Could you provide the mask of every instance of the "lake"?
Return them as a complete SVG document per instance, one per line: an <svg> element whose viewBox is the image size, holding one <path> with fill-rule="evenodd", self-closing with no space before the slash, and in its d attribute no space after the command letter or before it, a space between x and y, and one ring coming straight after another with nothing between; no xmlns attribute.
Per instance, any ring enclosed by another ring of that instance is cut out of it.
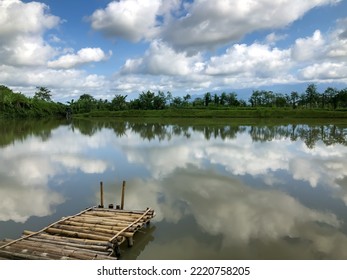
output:
<svg viewBox="0 0 347 280"><path fill-rule="evenodd" d="M144 209L148 207L155 209L156 215L150 226L137 234L132 249L122 248L122 259L347 259L347 120L326 122L298 121L294 123L248 120L175 120L75 120L71 121L45 120L30 121L26 120L0 121L0 239L20 237L23 230L38 230L65 216L72 215L88 207L99 204L99 185L101 180L104 185L105 206L111 203L120 204L121 182L126 180L125 209Z"/></svg>

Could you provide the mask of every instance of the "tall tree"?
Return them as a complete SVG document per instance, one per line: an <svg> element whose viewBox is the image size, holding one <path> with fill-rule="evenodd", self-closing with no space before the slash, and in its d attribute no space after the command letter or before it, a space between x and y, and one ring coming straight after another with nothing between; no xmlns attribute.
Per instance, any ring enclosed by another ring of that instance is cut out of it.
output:
<svg viewBox="0 0 347 280"><path fill-rule="evenodd" d="M294 91L292 91L290 97L291 102L293 110L294 109L295 109L297 105L297 102L299 98L299 96L298 92Z"/></svg>
<svg viewBox="0 0 347 280"><path fill-rule="evenodd" d="M117 110L122 110L126 109L127 105L126 101L127 95L124 96L119 94L116 94L114 98L113 98L111 102L112 108L112 109Z"/></svg>
<svg viewBox="0 0 347 280"><path fill-rule="evenodd" d="M307 101L310 107L311 108L316 107L318 96L319 96L316 85L314 84L309 84L305 92L306 92Z"/></svg>
<svg viewBox="0 0 347 280"><path fill-rule="evenodd" d="M36 87L37 91L35 92L34 99L38 99L43 100L49 102L53 101L51 99L51 97L53 95L49 94L52 92L46 87Z"/></svg>
<svg viewBox="0 0 347 280"><path fill-rule="evenodd" d="M206 107L210 104L212 100L211 94L212 93L208 92L204 94L204 103Z"/></svg>

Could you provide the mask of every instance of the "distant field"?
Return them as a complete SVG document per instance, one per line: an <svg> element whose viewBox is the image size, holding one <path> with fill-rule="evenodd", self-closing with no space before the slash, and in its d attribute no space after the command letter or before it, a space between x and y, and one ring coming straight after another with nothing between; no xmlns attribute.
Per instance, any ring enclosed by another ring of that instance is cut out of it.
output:
<svg viewBox="0 0 347 280"><path fill-rule="evenodd" d="M135 118L139 117L164 118L168 117L171 118L347 118L347 110L341 111L338 110L334 111L330 110L300 109L295 110L291 109L263 108L252 109L248 108L246 109L175 109L153 110L135 110L113 111L94 111L87 113L73 115L74 118L103 117L128 117Z"/></svg>

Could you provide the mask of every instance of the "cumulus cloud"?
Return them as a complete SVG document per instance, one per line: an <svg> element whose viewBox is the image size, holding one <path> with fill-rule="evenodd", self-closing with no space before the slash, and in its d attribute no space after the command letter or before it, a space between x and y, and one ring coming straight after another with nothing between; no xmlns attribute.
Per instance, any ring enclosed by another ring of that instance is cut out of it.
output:
<svg viewBox="0 0 347 280"><path fill-rule="evenodd" d="M21 66L28 66L43 65L51 56L55 54L55 50L43 40L42 35L47 30L56 27L60 21L59 17L54 16L50 14L48 8L45 4L36 2L24 3L20 1L0 1L0 60L5 64Z"/></svg>
<svg viewBox="0 0 347 280"><path fill-rule="evenodd" d="M129 73L137 73L157 75L183 75L192 74L195 72L200 70L201 58L199 54L194 56L189 56L185 53L177 52L168 46L164 43L159 41L153 41L146 52L143 58L135 59L128 59L125 63L120 73L128 74Z"/></svg>
<svg viewBox="0 0 347 280"><path fill-rule="evenodd" d="M202 231L213 236L218 236L222 238L223 246L227 246L231 244L243 244L257 240L278 242L286 237L313 238L305 230L313 227L314 223L322 223L333 227L335 232L339 230L340 223L334 214L308 208L286 193L272 189L255 189L234 178L223 177L212 171L198 170L190 165L186 168L176 170L160 180L135 180L131 182L134 189L128 192L128 205L142 205L144 200L155 208L157 213L156 222L164 220L170 223L176 223L188 216L192 216ZM147 190L141 198L136 195L136 190L145 188ZM162 197L158 200L158 192Z"/></svg>
<svg viewBox="0 0 347 280"><path fill-rule="evenodd" d="M62 49L59 44L65 43L55 35L51 33L53 29L58 27L63 21L57 16L50 14L49 7L43 3L35 2L30 2L26 3L18 0L0 1L0 83L16 88L22 87L21 92L33 94L35 86L39 85L46 86L52 89L53 97L62 96L61 93L67 92L66 89L70 89L69 92L80 91L85 91L86 88L100 88L106 86L105 77L76 70L71 68L77 67L82 64L102 61L108 59L112 52L106 54L99 48L82 48L76 53L71 52L66 54L66 48ZM59 59L54 59L60 55Z"/></svg>
<svg viewBox="0 0 347 280"><path fill-rule="evenodd" d="M30 34L40 34L46 30L57 26L60 21L59 17L52 15L48 13L48 6L42 3L34 2L24 3L18 0L2 0L0 3L0 40L7 40L19 34L23 35Z"/></svg>
<svg viewBox="0 0 347 280"><path fill-rule="evenodd" d="M347 80L346 73L347 65L346 61L347 55L347 39L340 36L343 29L339 25L336 29L330 32L323 34L317 29L311 37L297 39L291 50L293 61L298 69L298 78L303 80L320 81L331 81L338 80L345 81Z"/></svg>
<svg viewBox="0 0 347 280"><path fill-rule="evenodd" d="M320 57L324 51L323 47L325 47L325 43L326 43L320 31L316 30L313 35L312 37L304 38L300 38L296 40L295 44L292 49L292 55L295 60L300 61L306 61L311 60L314 58Z"/></svg>
<svg viewBox="0 0 347 280"><path fill-rule="evenodd" d="M196 0L190 3L176 0L167 1L159 0L152 1L126 0L110 2L105 9L97 9L89 18L92 28L103 33L108 37L120 37L135 42L145 39L155 38L164 40L177 50L187 50L192 51L205 50L239 40L248 33L259 30L285 27L301 17L308 11L317 6L332 4L339 2L339 0L314 0L302 1L298 0L270 1L266 0L256 1L232 0L220 1Z"/></svg>
<svg viewBox="0 0 347 280"><path fill-rule="evenodd" d="M313 8L321 5L332 4L338 2L329 0L307 1L294 0L276 1L269 1L265 0L259 1L246 1L242 0L232 1L219 1L197 0L190 5L187 5L186 14L176 20L172 20L163 27L163 38L179 49L184 49L199 50L214 47L241 39L244 35L257 30L285 27L301 17L308 11Z"/></svg>
<svg viewBox="0 0 347 280"><path fill-rule="evenodd" d="M156 26L156 15L161 4L161 0L122 0L120 1L113 1L109 3L105 9L96 10L90 17L91 25L93 29L101 32L109 37L120 37L135 42L145 39L152 38L157 33Z"/></svg>
<svg viewBox="0 0 347 280"><path fill-rule="evenodd" d="M60 57L59 59L51 61L48 62L48 66L52 68L72 68L77 66L83 64L91 62L99 62L103 60L105 60L109 57L104 53L104 51L99 48L84 48L80 50L75 54L67 54ZM111 55L111 52L108 54Z"/></svg>
<svg viewBox="0 0 347 280"><path fill-rule="evenodd" d="M265 77L274 75L289 69L291 65L290 58L290 52L287 50L281 50L277 48L270 48L270 46L256 43L248 46L244 44L236 44L226 50L225 54L211 57L207 65L206 73L212 75L243 75L246 73L251 76Z"/></svg>
<svg viewBox="0 0 347 280"><path fill-rule="evenodd" d="M53 99L57 91L61 90L60 94L66 91L66 88L72 89L83 92L87 88L101 89L107 87L108 83L109 83L104 76L100 75L86 73L85 71L73 69L60 69L38 68L33 69L29 68L18 69L17 67L12 66L0 65L0 78L1 82L10 85L15 85L19 87L29 87L39 85L45 86L53 89Z"/></svg>
<svg viewBox="0 0 347 280"><path fill-rule="evenodd" d="M299 71L300 77L305 80L322 81L320 80L331 81L341 79L346 79L347 68L347 64L345 63L339 63L325 62L323 63L316 63L312 65L308 66L304 68Z"/></svg>

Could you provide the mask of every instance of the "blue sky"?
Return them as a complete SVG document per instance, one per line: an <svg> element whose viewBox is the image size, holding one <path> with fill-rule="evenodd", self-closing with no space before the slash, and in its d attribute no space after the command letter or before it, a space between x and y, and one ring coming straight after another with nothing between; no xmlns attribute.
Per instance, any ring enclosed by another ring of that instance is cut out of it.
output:
<svg viewBox="0 0 347 280"><path fill-rule="evenodd" d="M303 93L309 83L316 83L320 91L329 86L347 88L347 0L257 0L196 0L192 1L172 0L122 0L118 1L102 0L48 0L40 1L0 0L0 83L28 95L33 95L37 85L50 88L54 100L64 102L74 99L85 93L92 94L95 98L110 99L116 94L128 95L129 100L135 98L143 91L170 91L175 96L202 94L208 91L215 93L235 91L240 98L248 99L253 89L265 89L286 93L296 90Z"/></svg>

